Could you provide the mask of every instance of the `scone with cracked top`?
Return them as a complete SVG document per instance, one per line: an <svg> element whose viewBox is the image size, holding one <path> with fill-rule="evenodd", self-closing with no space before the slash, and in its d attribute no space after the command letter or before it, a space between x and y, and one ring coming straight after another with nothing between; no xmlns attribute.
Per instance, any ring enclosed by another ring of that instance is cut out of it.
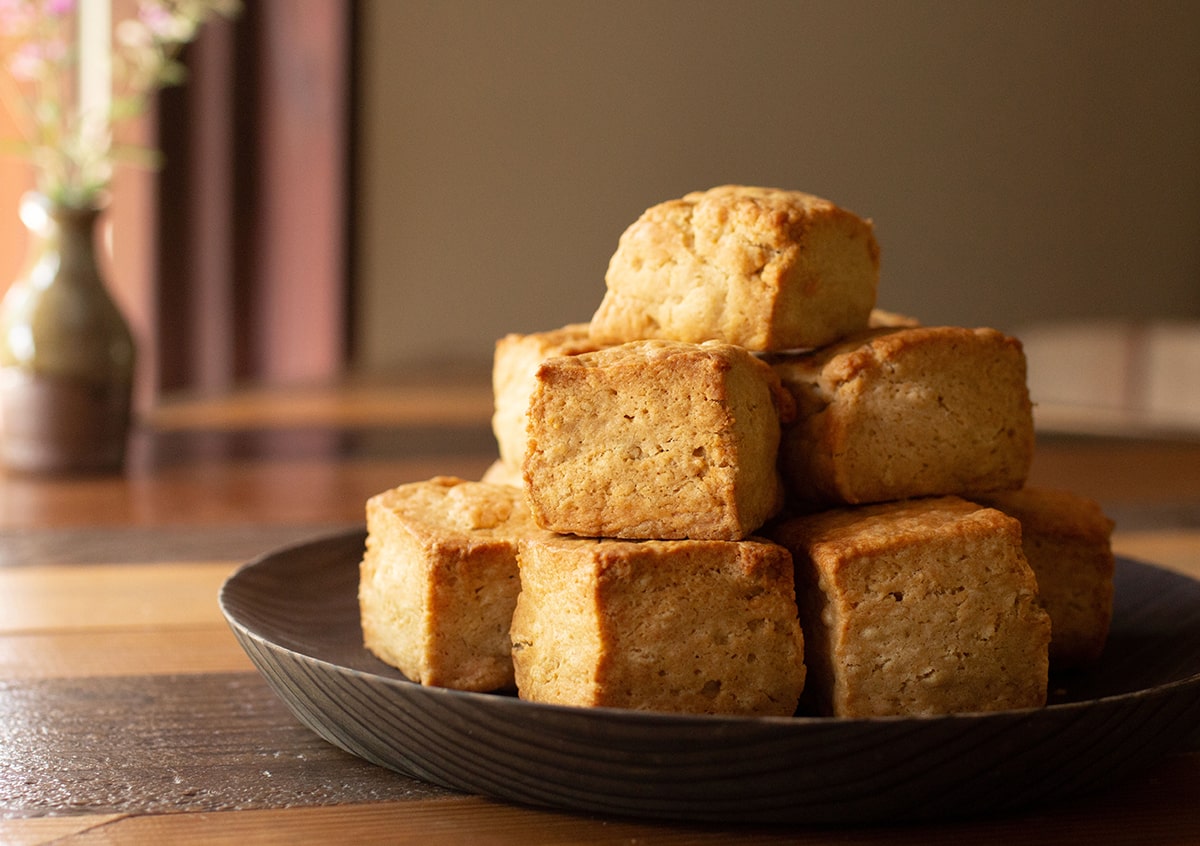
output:
<svg viewBox="0 0 1200 846"><path fill-rule="evenodd" d="M590 323L591 336L603 344L654 338L699 342L717 339L757 351L818 347L866 327L876 299L879 274L879 248L871 222L809 193L751 186L724 185L649 207L621 236L606 273L606 292Z"/></svg>

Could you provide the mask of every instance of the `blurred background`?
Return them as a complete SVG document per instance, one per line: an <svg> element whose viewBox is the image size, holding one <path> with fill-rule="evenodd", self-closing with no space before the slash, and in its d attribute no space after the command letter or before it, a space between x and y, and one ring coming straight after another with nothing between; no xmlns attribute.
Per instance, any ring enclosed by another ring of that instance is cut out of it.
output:
<svg viewBox="0 0 1200 846"><path fill-rule="evenodd" d="M213 391L244 383L297 383L364 374L397 378L433 367L487 375L496 338L588 320L604 293L604 271L621 232L649 205L719 183L738 182L806 190L872 219L883 250L879 305L933 323L993 326L1025 336L1042 374L1062 369L1068 392L1104 392L1124 403L1174 402L1169 414L1200 412L1200 22L1200 4L1184 2L867 2L625 0L597 3L552 0L248 0L241 19L210 26L188 52L189 83L162 96L157 117L144 130L168 155L163 172L121 174L114 189L114 283L143 340L142 403L174 391ZM0 281L12 277L23 251L15 215L21 171L4 163ZM1149 371L1168 374L1160 401L1143 395Z"/></svg>
<svg viewBox="0 0 1200 846"><path fill-rule="evenodd" d="M820 195L874 220L882 247L880 305L933 321L1013 327L1048 318L1200 316L1200 5L1073 2L653 2L396 3L384 1L364 5L361 203L361 364L384 367L427 356L488 354L492 337L510 329L526 331L588 318L603 294L603 274L620 232L648 205L726 181L794 188Z"/></svg>

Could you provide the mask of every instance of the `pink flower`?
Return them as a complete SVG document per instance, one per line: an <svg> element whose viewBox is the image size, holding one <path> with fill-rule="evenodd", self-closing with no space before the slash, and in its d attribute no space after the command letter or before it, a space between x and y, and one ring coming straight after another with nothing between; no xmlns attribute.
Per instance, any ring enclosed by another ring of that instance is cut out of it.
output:
<svg viewBox="0 0 1200 846"><path fill-rule="evenodd" d="M9 70L14 79L22 81L32 81L37 79L40 75L45 62L37 45L23 45L11 57L9 63Z"/></svg>
<svg viewBox="0 0 1200 846"><path fill-rule="evenodd" d="M44 74L48 66L60 61L66 56L66 47L60 42L31 42L21 45L13 54L9 63L10 72L14 78L23 81L36 80Z"/></svg>
<svg viewBox="0 0 1200 846"><path fill-rule="evenodd" d="M183 42L191 39L194 35L194 23L185 16L177 14L164 3L153 0L141 0L138 5L138 17L160 42Z"/></svg>
<svg viewBox="0 0 1200 846"><path fill-rule="evenodd" d="M38 14L37 10L29 0L0 0L0 34L7 36L22 36L28 33L36 21Z"/></svg>
<svg viewBox="0 0 1200 846"><path fill-rule="evenodd" d="M0 71L10 77L3 103L16 119L23 141L21 146L37 173L39 189L61 201L85 202L106 186L111 176L114 152L111 126L143 112L154 89L180 82L184 77L175 56L179 47L193 39L202 23L214 15L233 16L240 8L239 0L125 0L120 6L137 4L137 14L114 22L112 106L104 121L82 120L76 75L79 58L76 41L81 0L0 0ZM82 0L88 3L108 0Z"/></svg>
<svg viewBox="0 0 1200 846"><path fill-rule="evenodd" d="M168 9L159 3L147 2L141 2L138 6L138 17L151 31L159 34L168 31L173 21L173 17Z"/></svg>

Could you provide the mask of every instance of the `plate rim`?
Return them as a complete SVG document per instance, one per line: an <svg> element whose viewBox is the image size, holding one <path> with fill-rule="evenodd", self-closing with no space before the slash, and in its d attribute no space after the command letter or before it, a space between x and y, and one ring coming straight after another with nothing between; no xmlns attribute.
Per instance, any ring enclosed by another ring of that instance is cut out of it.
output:
<svg viewBox="0 0 1200 846"><path fill-rule="evenodd" d="M940 732L950 734L978 724L981 731L1047 733L1060 724L1066 726L1149 704L1181 709L1187 717L1200 712L1200 671L1160 684L1084 699L1053 703L1034 708L928 715L845 718L809 715L763 716L689 714L531 702L507 693L467 691L421 685L402 676L385 675L343 664L282 644L241 619L228 600L245 574L278 558L312 552L323 544L338 548L365 540L366 530L360 527L320 535L270 550L237 567L223 582L217 598L223 614L244 648L246 637L271 656L282 656L294 665L313 668L330 678L388 690L391 695L433 709L494 709L486 713L498 723L547 720L564 736L574 741L579 731L592 727L598 737L619 736L622 730L659 729L669 736L666 744L690 731L707 730L717 736L728 732L745 741L758 741L763 737L804 744L816 734L832 743L876 731L933 737ZM306 719L251 654L251 660L296 717L330 742L358 756L408 776L455 789L502 800L572 811L679 820L745 822L741 818L714 817L667 808L648 813L643 809L615 809L605 806L557 802L460 784L365 754L340 742ZM1115 556L1119 567L1145 568L1158 577L1179 578L1200 590L1200 579L1129 556ZM1122 766L1119 774L1083 778L1091 787L1065 788L1057 800L1125 779L1137 769ZM1131 753L1140 765L1160 758L1166 747L1161 742L1154 752ZM847 821L836 813L827 818L806 818L802 821L839 824ZM349 562L340 560L310 566L349 567ZM417 763L418 768L430 761L446 764L427 755ZM1035 800L1015 800L1009 804L1020 808ZM783 811L777 822L797 822ZM1185 748L1191 743L1185 727L1181 736ZM1010 810L1008 803L991 810Z"/></svg>
<svg viewBox="0 0 1200 846"><path fill-rule="evenodd" d="M1162 684L1093 698L1026 708L924 715L888 715L850 718L813 715L761 716L681 713L628 709L605 706L577 706L521 700L515 696L488 691L470 691L452 688L422 685L407 678L398 678L339 664L277 642L239 620L227 605L227 596L235 582L247 572L275 558L319 544L347 541L356 536L366 537L366 528L355 528L319 535L284 545L259 555L243 563L224 579L218 593L218 604L228 624L272 649L290 653L293 657L321 665L331 670L351 674L390 686L408 686L449 696L518 702L523 706L569 712L601 713L613 715L639 715L674 721L694 719L705 722L748 724L759 723L776 724L815 723L823 725L838 724L888 723L918 721L925 723L933 721L1008 716L1091 707L1098 703L1142 697L1147 694L1200 684L1200 672ZM1200 587L1200 580L1187 574L1130 556L1114 555L1118 564L1131 565L1184 579Z"/></svg>

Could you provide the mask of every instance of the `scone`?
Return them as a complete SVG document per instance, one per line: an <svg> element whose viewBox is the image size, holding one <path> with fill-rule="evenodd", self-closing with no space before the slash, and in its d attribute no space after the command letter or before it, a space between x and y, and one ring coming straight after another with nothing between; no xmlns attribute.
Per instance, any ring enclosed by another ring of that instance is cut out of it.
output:
<svg viewBox="0 0 1200 846"><path fill-rule="evenodd" d="M781 413L788 417L791 406L771 368L740 347L716 342L699 344L665 341L639 341L578 355L547 359L539 369L529 412L528 441L523 476L534 520L546 530L583 536L635 539L743 539L761 526L782 504L782 489L776 469Z"/></svg>
<svg viewBox="0 0 1200 846"><path fill-rule="evenodd" d="M806 641L807 684L805 705L820 713L842 717L943 714L1040 707L1046 703L1051 621L1038 602L1036 579L1022 552L1020 523L1013 518L952 496L834 510L788 520L770 530L767 536L788 548L795 559L797 600Z"/></svg>
<svg viewBox="0 0 1200 846"><path fill-rule="evenodd" d="M360 571L359 597L364 646L381 660L400 669L410 680L426 685L481 691L513 687L513 674L508 630L520 585L516 561L516 538L538 530L531 520L520 489L465 481L451 477L436 477L427 481L403 485L371 497L366 506L368 536Z"/></svg>
<svg viewBox="0 0 1200 846"><path fill-rule="evenodd" d="M803 636L797 619L791 558L783 547L760 541L630 541L583 539L549 535L520 542L519 555L522 588L512 623L513 660L519 697L533 701L578 706L598 706L682 713L790 716L794 713L805 679Z"/></svg>
<svg viewBox="0 0 1200 846"><path fill-rule="evenodd" d="M697 342L716 339L757 351L818 347L867 327L879 280L879 250L871 222L809 193L729 184L649 207L622 235L606 272L606 293L589 326L597 342L616 343L637 339L658 338Z"/></svg>
<svg viewBox="0 0 1200 846"><path fill-rule="evenodd" d="M780 467L792 501L802 508L877 502L932 495L961 494L1021 487L1029 472L1034 450L1032 407L1026 383L1026 362L1020 342L995 330L951 327L905 327L870 330L812 353L773 356L772 365L797 403L796 421L782 433Z"/></svg>
<svg viewBox="0 0 1200 846"><path fill-rule="evenodd" d="M526 447L526 416L530 398L536 385L536 370L545 359L552 357L593 351L599 347L590 337L587 323L567 325L554 330L525 334L509 333L495 343L492 377L494 409L492 426L499 448L500 460L519 475Z"/></svg>
<svg viewBox="0 0 1200 846"><path fill-rule="evenodd" d="M1114 525L1096 502L1071 492L1041 488L1025 488L973 497L978 502L998 509L1021 521L1023 549L1038 581L1040 598L1052 621L1050 664L1052 670L1076 668L1093 662L1099 658L1107 641L1112 615L1114 564L1111 536Z"/></svg>

